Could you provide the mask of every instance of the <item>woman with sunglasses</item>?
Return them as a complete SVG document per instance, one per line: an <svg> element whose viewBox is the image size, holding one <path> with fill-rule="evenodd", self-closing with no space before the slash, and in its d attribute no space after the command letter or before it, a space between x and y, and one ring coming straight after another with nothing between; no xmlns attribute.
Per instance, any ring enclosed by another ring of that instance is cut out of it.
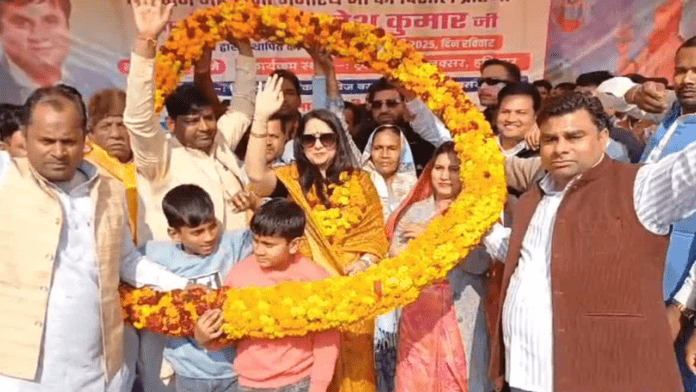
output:
<svg viewBox="0 0 696 392"><path fill-rule="evenodd" d="M282 104L282 79L272 76L257 96L256 109L245 160L245 169L250 181L250 188L260 197L288 197L302 207L308 217L302 253L324 268L333 276L344 276L359 273L378 261L386 254L388 246L384 229L380 199L367 173L359 169L356 160L349 147L346 134L336 116L325 110L316 110L305 115L300 124L294 143L296 163L271 169L265 163L265 150L266 124L269 118ZM373 352L374 322L364 322L359 331L342 333L340 353L335 372L329 391L354 392L375 392L375 378ZM361 206L358 220L342 215L354 210L355 205ZM338 230L330 224L343 220L351 223ZM324 217L328 211L339 216L334 219ZM351 190L347 195L342 192L347 189Z"/></svg>

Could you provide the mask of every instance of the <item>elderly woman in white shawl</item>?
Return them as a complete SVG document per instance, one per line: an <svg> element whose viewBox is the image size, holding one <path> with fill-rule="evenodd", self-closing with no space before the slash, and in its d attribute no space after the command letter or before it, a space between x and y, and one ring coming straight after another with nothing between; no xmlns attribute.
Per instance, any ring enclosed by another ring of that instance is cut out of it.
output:
<svg viewBox="0 0 696 392"><path fill-rule="evenodd" d="M416 171L412 154L409 144L399 127L392 125L383 125L376 128L370 136L361 159L362 169L370 173L372 181L380 197L385 222L408 195L417 181ZM375 324L375 357L377 388L378 392L390 392L394 390L394 380L397 358L397 338L400 308L392 312L379 316Z"/></svg>
<svg viewBox="0 0 696 392"><path fill-rule="evenodd" d="M380 197L385 221L401 203L413 188L417 180L414 162L410 147L403 133L397 125L383 125L376 128L371 135L361 158L362 169L369 173Z"/></svg>

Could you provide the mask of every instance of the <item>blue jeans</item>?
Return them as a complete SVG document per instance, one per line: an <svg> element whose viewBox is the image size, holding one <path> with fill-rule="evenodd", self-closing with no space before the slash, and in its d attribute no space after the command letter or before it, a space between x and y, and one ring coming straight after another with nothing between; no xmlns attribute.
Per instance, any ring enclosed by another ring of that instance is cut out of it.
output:
<svg viewBox="0 0 696 392"><path fill-rule="evenodd" d="M210 379L187 378L177 374L174 383L176 392L239 392L238 386L238 382L236 378Z"/></svg>
<svg viewBox="0 0 696 392"><path fill-rule="evenodd" d="M297 383L290 385L278 388L272 389L262 389L250 388L244 387L240 385L238 391L241 392L308 392L310 385L310 378L305 378Z"/></svg>

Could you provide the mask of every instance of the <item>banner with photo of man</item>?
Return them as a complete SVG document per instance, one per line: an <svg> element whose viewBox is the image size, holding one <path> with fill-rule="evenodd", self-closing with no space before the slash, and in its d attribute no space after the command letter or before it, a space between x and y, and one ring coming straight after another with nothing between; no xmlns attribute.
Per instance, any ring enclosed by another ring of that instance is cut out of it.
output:
<svg viewBox="0 0 696 392"><path fill-rule="evenodd" d="M259 5L294 6L304 10L326 13L345 20L376 24L395 36L409 41L448 74L457 78L468 91L475 91L480 64L488 58L496 57L515 62L532 80L543 76L550 0L257 0ZM129 65L129 54L134 34L130 0L0 0L0 39L2 54L0 66L0 82L4 89L2 101L20 103L38 86L61 82L76 86L86 97L100 89L112 86L124 88ZM303 96L309 102L314 64L304 50L262 42L254 43L260 78L279 68L290 69L303 80ZM337 73L342 82L342 92L347 99L362 99L369 85L379 76L367 67L353 65L336 59ZM230 95L235 69L236 47L224 42L218 45L213 56L212 71L218 92L225 97ZM176 3L170 27L199 8L216 6L223 0L172 0Z"/></svg>

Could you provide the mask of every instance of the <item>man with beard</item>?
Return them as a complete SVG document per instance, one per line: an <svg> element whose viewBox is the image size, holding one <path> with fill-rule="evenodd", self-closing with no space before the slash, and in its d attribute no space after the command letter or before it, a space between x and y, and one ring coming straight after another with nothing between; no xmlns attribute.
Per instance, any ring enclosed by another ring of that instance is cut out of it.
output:
<svg viewBox="0 0 696 392"><path fill-rule="evenodd" d="M444 125L423 102L414 94L405 90L383 77L376 81L369 87L367 97L367 108L370 112L370 118L359 124L355 124L353 133L345 122L344 113L345 105L341 97L332 56L320 48L310 48L308 52L314 61L315 75L313 79L313 97L315 108L326 108L338 116L352 140L351 149L356 159L360 160L370 137L376 128L383 125L396 125L403 131L412 151L417 172L419 174L430 158L436 147L451 139L450 133Z"/></svg>
<svg viewBox="0 0 696 392"><path fill-rule="evenodd" d="M627 78L613 78L601 84L598 90L598 96L606 106L639 119L650 119L660 124L653 136L649 139L641 160L642 164L657 162L684 149L688 144L696 140L696 37L692 37L684 42L676 52L674 76L674 84L676 91L676 100L669 99L673 96L661 84L650 81L640 85L635 84ZM696 216L691 216L672 225L664 283L664 295L671 303L668 310L673 333L677 334L682 328L687 318L692 318L693 312L688 309L696 309L694 285L696 281L696 272L692 267L696 258ZM694 390L696 386L696 379L685 367L681 360L683 356L678 354L686 390ZM684 346L678 343L679 348Z"/></svg>

